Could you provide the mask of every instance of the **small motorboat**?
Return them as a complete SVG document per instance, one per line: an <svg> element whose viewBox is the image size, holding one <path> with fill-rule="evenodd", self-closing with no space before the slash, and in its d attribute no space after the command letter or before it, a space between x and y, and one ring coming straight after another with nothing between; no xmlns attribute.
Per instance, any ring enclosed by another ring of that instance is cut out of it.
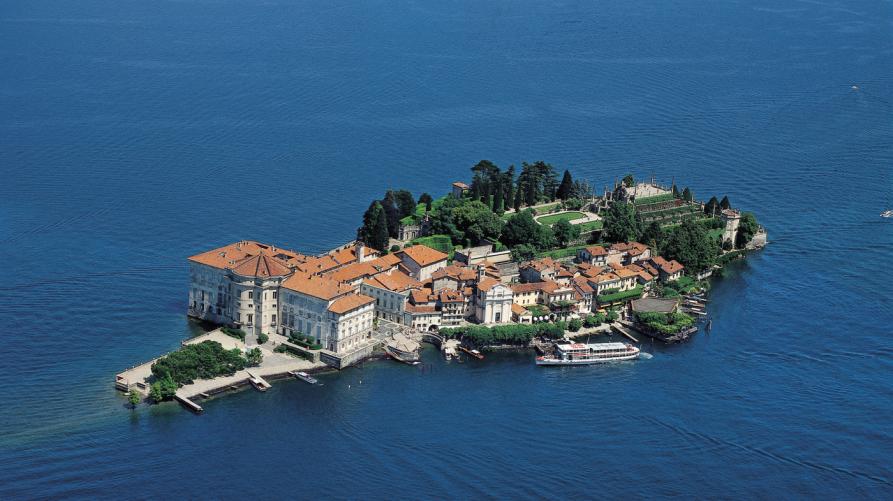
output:
<svg viewBox="0 0 893 501"><path fill-rule="evenodd" d="M886 210L880 214L881 217L886 218L893 218L893 210Z"/></svg>
<svg viewBox="0 0 893 501"><path fill-rule="evenodd" d="M295 378L302 380L310 384L314 384L318 383L318 379L314 378L307 373L303 371L296 371L292 373Z"/></svg>

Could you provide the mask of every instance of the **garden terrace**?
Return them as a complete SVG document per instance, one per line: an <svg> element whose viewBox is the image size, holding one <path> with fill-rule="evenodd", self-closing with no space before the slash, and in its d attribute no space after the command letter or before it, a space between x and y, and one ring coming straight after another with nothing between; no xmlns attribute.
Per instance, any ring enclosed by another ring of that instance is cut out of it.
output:
<svg viewBox="0 0 893 501"><path fill-rule="evenodd" d="M636 320L640 325L659 333L667 335L677 334L693 326L695 322L693 318L683 313L677 312L670 313L648 312L640 312L636 314Z"/></svg>
<svg viewBox="0 0 893 501"><path fill-rule="evenodd" d="M429 235L431 236L421 237L416 239L411 242L414 245L424 245L450 255L450 260L452 258L454 247L449 235Z"/></svg>
<svg viewBox="0 0 893 501"><path fill-rule="evenodd" d="M643 206L655 205L664 203L669 202L675 202L676 199L672 193L666 193L664 194L646 197L636 198L633 203L638 207Z"/></svg>
<svg viewBox="0 0 893 501"><path fill-rule="evenodd" d="M610 304L632 299L636 299L642 296L644 290L642 286L638 286L629 290L606 294L601 294L596 297L599 304Z"/></svg>

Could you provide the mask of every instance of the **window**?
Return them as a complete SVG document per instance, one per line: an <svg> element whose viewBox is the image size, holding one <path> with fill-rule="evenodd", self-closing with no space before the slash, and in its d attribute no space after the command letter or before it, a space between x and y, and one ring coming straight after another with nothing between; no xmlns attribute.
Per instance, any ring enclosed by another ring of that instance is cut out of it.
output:
<svg viewBox="0 0 893 501"><path fill-rule="evenodd" d="M494 319L496 323L499 323L501 320L501 312L496 312L495 315L495 319Z"/></svg>
<svg viewBox="0 0 893 501"><path fill-rule="evenodd" d="M276 319L277 315L276 314L272 314L271 317L271 321L274 325L276 323Z"/></svg>
<svg viewBox="0 0 893 501"><path fill-rule="evenodd" d="M253 324L253 314L248 314L247 317L248 317L247 321L249 325Z"/></svg>
<svg viewBox="0 0 893 501"><path fill-rule="evenodd" d="M277 299L278 295L278 293L279 292L275 291L273 292L272 293L272 299Z"/></svg>

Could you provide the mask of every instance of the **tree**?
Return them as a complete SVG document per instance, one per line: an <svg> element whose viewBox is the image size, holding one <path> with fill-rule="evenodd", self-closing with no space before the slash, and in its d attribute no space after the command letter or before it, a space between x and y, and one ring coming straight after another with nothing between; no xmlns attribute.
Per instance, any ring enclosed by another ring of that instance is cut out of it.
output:
<svg viewBox="0 0 893 501"><path fill-rule="evenodd" d="M135 389L130 389L127 395L129 405L131 406L131 409L135 409L137 405L141 402L142 399L140 393Z"/></svg>
<svg viewBox="0 0 893 501"><path fill-rule="evenodd" d="M502 179L501 179L496 183L493 198L493 205L492 209L496 214L501 215L505 212L504 207L505 198L504 197Z"/></svg>
<svg viewBox="0 0 893 501"><path fill-rule="evenodd" d="M429 213L432 209L433 199L431 195L426 192L421 195L418 200L418 204L425 204L425 210Z"/></svg>
<svg viewBox="0 0 893 501"><path fill-rule="evenodd" d="M560 220L551 227L556 241L560 247L566 247L568 243L579 238L581 231L579 226L573 225L566 220Z"/></svg>
<svg viewBox="0 0 893 501"><path fill-rule="evenodd" d="M643 232L640 238L641 242L653 249L657 252L665 237L662 228L659 223L655 221L650 223Z"/></svg>
<svg viewBox="0 0 893 501"><path fill-rule="evenodd" d="M565 208L568 210L580 210L584 203L581 199L577 198L570 198L565 201Z"/></svg>
<svg viewBox="0 0 893 501"><path fill-rule="evenodd" d="M530 210L525 210L510 217L503 228L502 234L500 240L503 243L512 248L518 245L525 244L529 245L539 250L545 250L554 246L555 240L553 233L548 227L539 224L534 220Z"/></svg>
<svg viewBox="0 0 893 501"><path fill-rule="evenodd" d="M394 192L394 198L399 215L401 219L414 214L416 210L417 204L411 193L406 190L398 190Z"/></svg>
<svg viewBox="0 0 893 501"><path fill-rule="evenodd" d="M384 199L381 200L381 204L384 210L388 232L388 234L391 238L395 238L398 236L401 216L399 211L396 206L394 191L388 191ZM383 250L387 247L383 247L379 250Z"/></svg>
<svg viewBox="0 0 893 501"><path fill-rule="evenodd" d="M572 193L570 197L580 199L584 201L589 201L593 196L593 190L590 184L583 180L576 180L573 184Z"/></svg>
<svg viewBox="0 0 893 501"><path fill-rule="evenodd" d="M536 255L537 250L533 245L527 244L520 244L511 249L512 260L518 262L528 261L534 259Z"/></svg>
<svg viewBox="0 0 893 501"><path fill-rule="evenodd" d="M258 334L258 343L260 344L264 344L269 340L269 336L265 333L262 333Z"/></svg>
<svg viewBox="0 0 893 501"><path fill-rule="evenodd" d="M627 187L631 187L635 185L635 181L634 176L630 173L628 173L622 180L623 185Z"/></svg>
<svg viewBox="0 0 893 501"><path fill-rule="evenodd" d="M168 400L173 398L178 388L178 385L169 374L164 377L153 382L150 388L150 398L157 403Z"/></svg>
<svg viewBox="0 0 893 501"><path fill-rule="evenodd" d="M728 198L728 196L724 196L719 205L720 205L721 209L726 210L731 208L730 202Z"/></svg>
<svg viewBox="0 0 893 501"><path fill-rule="evenodd" d="M246 352L246 360L247 366L256 366L260 365L263 359L263 355L260 349L256 347L251 349Z"/></svg>
<svg viewBox="0 0 893 501"><path fill-rule="evenodd" d="M606 316L606 320L608 323L612 323L618 320L619 316L618 312L614 309L609 309Z"/></svg>
<svg viewBox="0 0 893 501"><path fill-rule="evenodd" d="M685 187L682 194L682 199L686 201L691 202L693 199L693 194L691 190L687 187Z"/></svg>
<svg viewBox="0 0 893 501"><path fill-rule="evenodd" d="M670 231L662 252L666 258L675 260L681 263L691 272L699 272L707 269L713 265L720 250L719 243L710 237L706 228L690 219L684 219L681 225Z"/></svg>
<svg viewBox="0 0 893 501"><path fill-rule="evenodd" d="M514 173L515 169L514 165L510 165L503 175L502 181L504 197L503 207L505 208L512 207L515 199L515 196L513 188L514 184Z"/></svg>
<svg viewBox="0 0 893 501"><path fill-rule="evenodd" d="M704 207L704 213L711 216L719 212L719 208L720 204L715 196L712 196L708 202Z"/></svg>
<svg viewBox="0 0 893 501"><path fill-rule="evenodd" d="M605 217L603 235L606 240L610 242L620 242L633 241L638 239L641 232L641 223L637 215L635 205L622 202L613 202Z"/></svg>
<svg viewBox="0 0 893 501"><path fill-rule="evenodd" d="M567 325L568 330L572 332L578 332L583 326L583 321L578 318L577 318L570 320Z"/></svg>
<svg viewBox="0 0 893 501"><path fill-rule="evenodd" d="M556 195L558 199L565 200L573 196L573 188L574 186L571 174L568 170L565 170L563 176L562 180L557 190Z"/></svg>
<svg viewBox="0 0 893 501"><path fill-rule="evenodd" d="M495 240L499 237L504 223L499 216L494 213L485 205L477 201L471 201L452 210L452 216L456 227L463 235L463 240L469 240L473 243L477 243L485 239Z"/></svg>
<svg viewBox="0 0 893 501"><path fill-rule="evenodd" d="M674 198L679 199L681 198L681 195L679 191L677 185L676 187L675 182L672 186L672 193Z"/></svg>
<svg viewBox="0 0 893 501"><path fill-rule="evenodd" d="M755 217L752 213L746 212L742 214L739 224L738 232L736 238L735 246L738 248L744 248L757 232L759 230L759 226Z"/></svg>
<svg viewBox="0 0 893 501"><path fill-rule="evenodd" d="M380 250L386 249L389 241L389 235L386 216L383 207L379 201L373 201L363 217L364 225L358 230L358 239L365 243L369 247Z"/></svg>

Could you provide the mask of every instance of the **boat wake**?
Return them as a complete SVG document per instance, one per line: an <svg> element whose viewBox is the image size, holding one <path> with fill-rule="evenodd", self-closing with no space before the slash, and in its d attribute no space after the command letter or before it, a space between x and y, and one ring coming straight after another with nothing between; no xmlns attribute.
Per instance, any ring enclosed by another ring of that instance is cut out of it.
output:
<svg viewBox="0 0 893 501"><path fill-rule="evenodd" d="M644 352L640 352L639 358L642 359L650 359L654 358L652 354L650 353Z"/></svg>

